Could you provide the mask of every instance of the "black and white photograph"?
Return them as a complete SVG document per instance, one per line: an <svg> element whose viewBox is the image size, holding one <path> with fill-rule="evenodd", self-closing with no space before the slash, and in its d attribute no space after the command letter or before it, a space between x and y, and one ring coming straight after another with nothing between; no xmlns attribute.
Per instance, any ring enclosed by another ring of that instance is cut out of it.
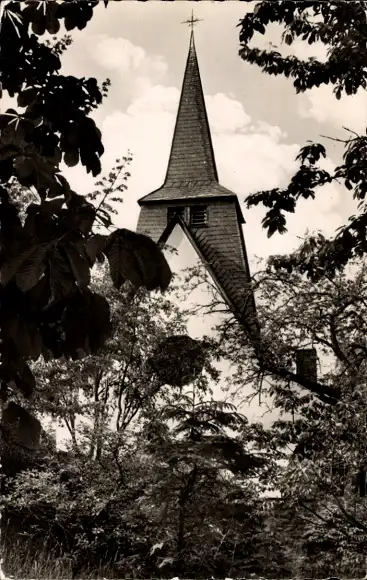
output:
<svg viewBox="0 0 367 580"><path fill-rule="evenodd" d="M367 580L367 124L367 1L245 0L0 0L0 580Z"/></svg>

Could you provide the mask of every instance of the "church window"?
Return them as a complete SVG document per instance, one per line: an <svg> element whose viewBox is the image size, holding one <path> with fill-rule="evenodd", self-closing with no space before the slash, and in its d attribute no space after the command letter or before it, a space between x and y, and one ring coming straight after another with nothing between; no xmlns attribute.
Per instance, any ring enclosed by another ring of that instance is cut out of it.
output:
<svg viewBox="0 0 367 580"><path fill-rule="evenodd" d="M167 211L167 221L169 222L177 216L178 216L183 220L185 221L186 213L186 208L183 206L179 206L175 207L169 207Z"/></svg>
<svg viewBox="0 0 367 580"><path fill-rule="evenodd" d="M190 208L190 225L194 227L203 227L207 225L208 223L208 208L205 206L194 206Z"/></svg>

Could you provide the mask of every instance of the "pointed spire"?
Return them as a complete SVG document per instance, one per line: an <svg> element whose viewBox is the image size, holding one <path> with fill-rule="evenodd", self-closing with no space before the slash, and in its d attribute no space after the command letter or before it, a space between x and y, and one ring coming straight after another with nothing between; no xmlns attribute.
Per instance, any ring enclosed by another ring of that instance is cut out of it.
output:
<svg viewBox="0 0 367 580"><path fill-rule="evenodd" d="M193 26L197 21L193 16L187 22L191 27L189 51L186 66L179 105L165 184L169 186L172 182L183 181L218 181L217 172L204 98L194 40Z"/></svg>

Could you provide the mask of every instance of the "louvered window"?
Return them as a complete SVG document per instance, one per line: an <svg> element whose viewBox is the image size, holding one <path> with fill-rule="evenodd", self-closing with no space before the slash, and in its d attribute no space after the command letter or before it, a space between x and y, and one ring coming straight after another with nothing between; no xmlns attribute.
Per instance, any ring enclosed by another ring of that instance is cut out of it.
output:
<svg viewBox="0 0 367 580"><path fill-rule="evenodd" d="M169 222L175 217L178 215L182 220L185 220L185 210L186 208L182 206L177 206L179 207L169 207L167 211L167 221Z"/></svg>
<svg viewBox="0 0 367 580"><path fill-rule="evenodd" d="M190 208L190 225L193 227L203 227L207 225L208 223L208 210L206 206L194 206Z"/></svg>

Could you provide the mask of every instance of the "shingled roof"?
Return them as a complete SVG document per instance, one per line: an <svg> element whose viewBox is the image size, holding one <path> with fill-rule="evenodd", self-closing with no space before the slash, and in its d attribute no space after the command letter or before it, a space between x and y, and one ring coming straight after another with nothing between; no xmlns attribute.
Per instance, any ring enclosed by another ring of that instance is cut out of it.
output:
<svg viewBox="0 0 367 580"><path fill-rule="evenodd" d="M233 312L254 339L258 338L259 330L248 262L242 228L244 219L236 194L219 184L210 131L206 110L193 34L191 33L189 50L166 177L164 184L158 189L139 200L141 208L138 224L138 231L149 235L154 241L163 244L167 241L177 220L215 282L223 297ZM199 225L190 218L199 206L206 208L206 223ZM169 220L170 208L175 206L186 208L183 218L177 216Z"/></svg>
<svg viewBox="0 0 367 580"><path fill-rule="evenodd" d="M174 201L179 199L225 197L237 198L236 194L219 184L217 171L201 80L194 40L193 32L192 32L176 122L174 132L169 161L164 184L158 189L139 200L139 204L160 201Z"/></svg>
<svg viewBox="0 0 367 580"><path fill-rule="evenodd" d="M204 229L188 227L186 223L177 215L167 226L158 240L158 244L162 246L167 242L176 224L180 226L196 251L205 267L210 274L224 300L255 343L259 340L260 332L255 300L251 282L246 250L243 238L240 243L242 250L242 266L234 254L231 259L226 245L219 249L214 235ZM228 240L230 247L232 240Z"/></svg>
<svg viewBox="0 0 367 580"><path fill-rule="evenodd" d="M192 32L180 100L173 140L165 183L170 184L175 181L188 180L211 180L218 181L217 171L215 161L200 75L194 40L194 36Z"/></svg>

